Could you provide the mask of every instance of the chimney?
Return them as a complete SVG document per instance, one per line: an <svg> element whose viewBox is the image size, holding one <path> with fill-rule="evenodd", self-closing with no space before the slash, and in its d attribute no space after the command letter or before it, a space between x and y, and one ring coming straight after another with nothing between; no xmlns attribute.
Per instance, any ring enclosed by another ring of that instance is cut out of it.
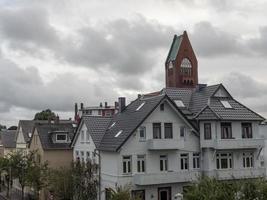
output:
<svg viewBox="0 0 267 200"><path fill-rule="evenodd" d="M82 111L84 107L83 103L80 103L80 107Z"/></svg>
<svg viewBox="0 0 267 200"><path fill-rule="evenodd" d="M196 87L196 91L200 91L204 88L207 87L207 84L197 84Z"/></svg>
<svg viewBox="0 0 267 200"><path fill-rule="evenodd" d="M100 102L100 107L103 107L102 102Z"/></svg>
<svg viewBox="0 0 267 200"><path fill-rule="evenodd" d="M58 115L55 117L55 124L59 124L60 119Z"/></svg>
<svg viewBox="0 0 267 200"><path fill-rule="evenodd" d="M74 119L75 119L78 113L78 105L79 104L75 103L75 112Z"/></svg>
<svg viewBox="0 0 267 200"><path fill-rule="evenodd" d="M106 101L105 103L105 108L109 107L108 106L108 103Z"/></svg>
<svg viewBox="0 0 267 200"><path fill-rule="evenodd" d="M126 98L124 97L119 97L118 100L119 104L118 102L119 110L119 112L122 112L124 109L126 105Z"/></svg>

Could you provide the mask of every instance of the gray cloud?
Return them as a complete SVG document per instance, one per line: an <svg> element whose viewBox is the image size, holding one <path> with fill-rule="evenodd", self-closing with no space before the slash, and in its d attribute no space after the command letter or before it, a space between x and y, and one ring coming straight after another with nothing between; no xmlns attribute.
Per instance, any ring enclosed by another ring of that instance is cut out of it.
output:
<svg viewBox="0 0 267 200"><path fill-rule="evenodd" d="M73 44L73 48L66 48L65 57L66 60L72 63L96 69L105 68L115 71L120 74L138 75L147 72L153 68L155 63L155 58L153 58L154 52L165 47L170 43L169 39L175 31L170 27L161 25L156 22L147 21L144 17L137 17L139 18L133 21L129 21L122 19L116 20L105 24L104 29L98 30L91 27L83 28L80 32L80 40L79 44Z"/></svg>
<svg viewBox="0 0 267 200"><path fill-rule="evenodd" d="M41 110L47 108L57 111L72 111L74 102L81 101L93 104L97 103L101 100L106 99L114 99L119 95L111 89L105 89L109 82L103 81L101 85L93 84L84 79L80 79L73 75L66 73L59 75L49 83L45 84L42 80L37 69L33 67L29 67L25 69L22 69L18 67L13 63L7 60L2 59L0 62L0 93L2 94L0 97L0 111L5 112L14 107L20 107L37 110Z"/></svg>
<svg viewBox="0 0 267 200"><path fill-rule="evenodd" d="M247 43L249 48L253 50L254 54L262 56L266 56L267 50L267 26L263 26L265 27L261 27L259 31L259 37L253 38L249 40L248 41Z"/></svg>
<svg viewBox="0 0 267 200"><path fill-rule="evenodd" d="M55 29L50 25L48 18L48 14L44 8L33 7L29 8L6 8L2 7L4 8L0 8L0 35L5 38L10 42L12 47L14 48L18 47L18 49L22 47L26 49L43 48L49 48L53 47L54 48L58 45L60 40Z"/></svg>
<svg viewBox="0 0 267 200"><path fill-rule="evenodd" d="M192 42L193 46L199 55L205 57L209 57L233 54L243 54L245 53L243 45L239 42L238 41L238 37L236 36L219 29L219 28L212 25L211 23L207 22L200 22L195 25L192 34Z"/></svg>
<svg viewBox="0 0 267 200"><path fill-rule="evenodd" d="M267 95L267 84L263 82L256 80L250 76L242 73L235 72L235 73L228 74L222 77L222 81L232 95L243 103L250 108L266 116L267 118L267 101L266 103Z"/></svg>

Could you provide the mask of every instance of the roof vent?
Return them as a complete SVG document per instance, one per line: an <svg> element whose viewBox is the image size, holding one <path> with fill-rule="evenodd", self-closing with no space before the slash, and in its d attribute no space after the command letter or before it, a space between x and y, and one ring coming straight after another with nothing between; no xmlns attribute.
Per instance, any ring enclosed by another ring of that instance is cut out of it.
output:
<svg viewBox="0 0 267 200"><path fill-rule="evenodd" d="M124 130L120 130L115 136L116 137L118 137L123 131Z"/></svg>
<svg viewBox="0 0 267 200"><path fill-rule="evenodd" d="M113 122L108 129L111 129L114 125L115 127L116 122Z"/></svg>

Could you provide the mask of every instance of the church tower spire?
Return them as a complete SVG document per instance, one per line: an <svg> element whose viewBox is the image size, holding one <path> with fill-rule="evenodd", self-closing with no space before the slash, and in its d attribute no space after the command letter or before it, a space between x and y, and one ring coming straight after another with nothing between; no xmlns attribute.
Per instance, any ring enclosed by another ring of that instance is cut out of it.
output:
<svg viewBox="0 0 267 200"><path fill-rule="evenodd" d="M167 58L165 64L166 83L166 87L187 88L195 88L198 83L198 63L195 54L191 45L186 31L185 30L183 34L179 36L175 35Z"/></svg>

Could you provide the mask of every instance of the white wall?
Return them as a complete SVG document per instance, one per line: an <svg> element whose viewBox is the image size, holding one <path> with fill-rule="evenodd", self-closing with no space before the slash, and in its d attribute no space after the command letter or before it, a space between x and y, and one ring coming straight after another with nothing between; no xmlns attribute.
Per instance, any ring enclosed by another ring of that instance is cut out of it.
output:
<svg viewBox="0 0 267 200"><path fill-rule="evenodd" d="M87 128L85 124L83 122L80 128L77 133L78 134L77 137L76 141L74 145L73 152L73 159L76 160L76 153L78 150L80 159L81 159L81 152L84 152L84 155L86 159L86 152L90 152L90 158L93 159L93 153L95 149L96 148L91 136L90 134L89 141L86 141L86 136ZM81 139L81 132L84 131L84 140ZM96 162L98 162L97 156L96 158Z"/></svg>

